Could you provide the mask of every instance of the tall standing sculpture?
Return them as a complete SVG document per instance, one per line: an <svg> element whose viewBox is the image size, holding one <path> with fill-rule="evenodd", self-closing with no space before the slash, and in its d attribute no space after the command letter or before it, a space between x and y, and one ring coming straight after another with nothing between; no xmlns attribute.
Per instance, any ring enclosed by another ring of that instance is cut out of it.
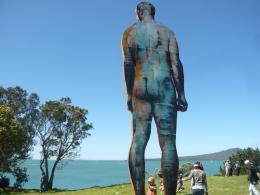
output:
<svg viewBox="0 0 260 195"><path fill-rule="evenodd" d="M131 180L136 195L145 195L145 164L144 155L146 146L150 136L152 118L154 118L157 127L160 147L162 152L161 161L161 167L166 195L176 195L176 189L179 163L176 146L176 131L177 111L186 111L188 106L185 98L184 87L184 79L182 63L179 58L179 54L177 42L174 34L170 29L154 20L155 10L154 6L150 3L146 2L142 2L137 5L136 9L137 23L127 28L123 35L122 46L124 61L124 72L127 94L127 105L128 109L132 114L132 141L129 153L129 157L128 161Z"/></svg>

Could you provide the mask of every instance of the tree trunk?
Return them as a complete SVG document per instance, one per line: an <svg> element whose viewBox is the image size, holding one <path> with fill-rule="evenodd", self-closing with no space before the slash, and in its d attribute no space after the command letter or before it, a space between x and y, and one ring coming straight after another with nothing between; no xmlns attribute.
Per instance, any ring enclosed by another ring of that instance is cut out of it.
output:
<svg viewBox="0 0 260 195"><path fill-rule="evenodd" d="M48 189L52 189L53 187L54 174L57 166L60 160L61 159L57 158L52 168L51 174L48 182Z"/></svg>
<svg viewBox="0 0 260 195"><path fill-rule="evenodd" d="M51 190L53 187L53 179L50 178L47 184L48 188L48 190Z"/></svg>
<svg viewBox="0 0 260 195"><path fill-rule="evenodd" d="M40 162L40 169L43 174L44 171L43 165L44 163L44 159L41 159Z"/></svg>
<svg viewBox="0 0 260 195"><path fill-rule="evenodd" d="M48 160L47 156L44 156L45 170L45 174L46 176L44 184L45 190L48 190L52 188L49 188L48 179L49 181L49 173L48 164Z"/></svg>

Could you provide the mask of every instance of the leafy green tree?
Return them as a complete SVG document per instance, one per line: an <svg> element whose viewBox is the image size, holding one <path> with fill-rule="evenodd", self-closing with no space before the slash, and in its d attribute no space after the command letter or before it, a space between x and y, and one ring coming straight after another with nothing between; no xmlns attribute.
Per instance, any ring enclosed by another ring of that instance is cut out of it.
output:
<svg viewBox="0 0 260 195"><path fill-rule="evenodd" d="M18 86L14 88L10 87L6 89L0 86L0 149L0 176L6 173L11 173L16 179L15 187L21 187L21 183L28 181L26 171L27 170L21 167L21 163L25 160L29 158L29 153L33 147L35 134L34 123L38 105L39 105L39 99L37 94L33 93L28 95L27 91Z"/></svg>
<svg viewBox="0 0 260 195"><path fill-rule="evenodd" d="M64 159L72 159L78 156L79 154L80 145L83 139L90 135L89 130L93 128L92 124L86 123L88 111L80 107L71 105L71 101L70 98L62 98L58 101L49 101L42 105L38 114L38 118L37 123L35 123L37 131L37 136L39 137L40 143L42 149L41 154L41 159L40 168L42 172L45 172L46 178L45 189L52 189L55 172L58 164ZM51 168L49 161L51 158L54 162Z"/></svg>
<svg viewBox="0 0 260 195"><path fill-rule="evenodd" d="M15 121L15 115L13 109L9 106L4 105L0 105L0 140L1 144L0 153L0 160L1 172L7 171L11 171L10 163L11 165L15 163L17 158L22 155L21 154L23 149L24 141L24 137L21 125L16 119Z"/></svg>
<svg viewBox="0 0 260 195"><path fill-rule="evenodd" d="M179 171L179 175L180 173L184 176L188 176L189 175L191 170L192 170L193 166L193 164L188 162L188 163L183 164L179 169L178 173Z"/></svg>

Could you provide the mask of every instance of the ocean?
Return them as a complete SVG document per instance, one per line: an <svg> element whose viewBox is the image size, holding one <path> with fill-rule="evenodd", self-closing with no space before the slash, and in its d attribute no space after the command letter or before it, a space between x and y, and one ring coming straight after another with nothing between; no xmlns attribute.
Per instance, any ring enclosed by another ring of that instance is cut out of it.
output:
<svg viewBox="0 0 260 195"><path fill-rule="evenodd" d="M54 188L65 189L72 189L70 190L87 188L97 186L106 186L116 184L129 183L130 181L128 172L128 168L127 161L108 161L80 160L67 160L63 162L63 166L56 169L53 186ZM40 160L27 160L24 165L27 169L29 176L29 182L25 183L24 188L29 189L39 189L40 185L40 181L41 173L39 166L40 164ZM219 167L223 165L223 161L201 161L208 176L213 175L218 173ZM160 169L160 163L157 159L152 161L146 161L146 170L147 174L154 174ZM191 161L180 161L180 165L187 162L193 162ZM11 186L13 183L13 179L11 179Z"/></svg>

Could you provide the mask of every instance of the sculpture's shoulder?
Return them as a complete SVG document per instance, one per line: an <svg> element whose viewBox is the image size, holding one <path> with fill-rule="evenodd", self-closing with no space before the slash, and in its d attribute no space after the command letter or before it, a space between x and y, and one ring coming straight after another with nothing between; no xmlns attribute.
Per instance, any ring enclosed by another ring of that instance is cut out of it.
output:
<svg viewBox="0 0 260 195"><path fill-rule="evenodd" d="M122 41L121 39L121 44L124 51L127 47L128 47L133 45L134 41L135 34L136 30L136 24L134 24L130 26L126 28L126 29L123 34Z"/></svg>
<svg viewBox="0 0 260 195"><path fill-rule="evenodd" d="M157 30L162 34L164 34L166 36L170 38L171 37L175 37L175 35L174 31L169 28L161 23L156 21L155 23L156 25Z"/></svg>
<svg viewBox="0 0 260 195"><path fill-rule="evenodd" d="M136 23L134 23L134 24L127 27L123 34L123 40L125 38L134 36L136 29Z"/></svg>

